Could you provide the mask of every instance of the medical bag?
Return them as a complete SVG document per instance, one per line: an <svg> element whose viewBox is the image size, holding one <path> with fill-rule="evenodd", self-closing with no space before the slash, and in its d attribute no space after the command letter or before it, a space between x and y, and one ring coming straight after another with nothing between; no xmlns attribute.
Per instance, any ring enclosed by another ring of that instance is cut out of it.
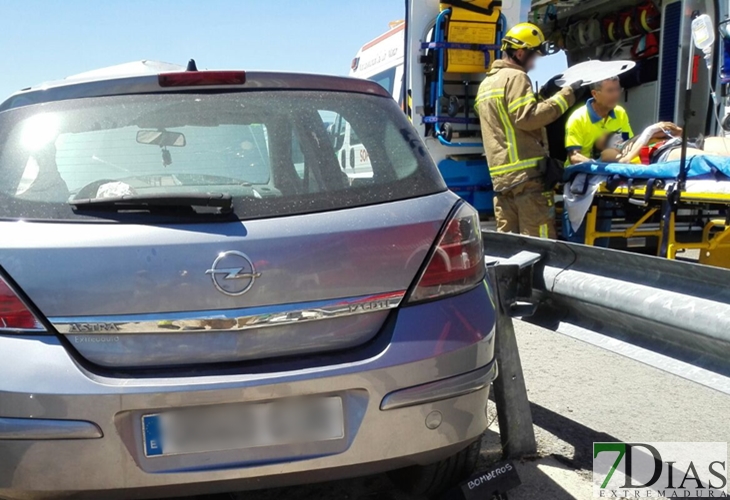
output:
<svg viewBox="0 0 730 500"><path fill-rule="evenodd" d="M450 43L477 45L492 45L497 43L498 23L501 13L502 0L474 0L470 1L458 0L445 0L440 3L441 10L452 9L446 28L446 40ZM485 53L479 50L448 49L446 52L445 73L483 73L495 58L495 51L489 52L489 61L485 61Z"/></svg>

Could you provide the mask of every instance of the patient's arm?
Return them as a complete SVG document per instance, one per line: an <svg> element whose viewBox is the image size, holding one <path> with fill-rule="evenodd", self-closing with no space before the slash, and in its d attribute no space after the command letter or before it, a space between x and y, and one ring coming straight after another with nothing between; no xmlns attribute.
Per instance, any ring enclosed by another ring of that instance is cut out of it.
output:
<svg viewBox="0 0 730 500"><path fill-rule="evenodd" d="M617 149L613 148L607 148L601 152L600 159L602 162L611 163L617 162L621 156L621 152Z"/></svg>
<svg viewBox="0 0 730 500"><path fill-rule="evenodd" d="M569 157L568 158L571 164L573 164L573 165L585 162L590 162L591 160L592 159L586 157L580 153L580 150L574 150L569 153Z"/></svg>
<svg viewBox="0 0 730 500"><path fill-rule="evenodd" d="M669 122L660 122L646 128L640 136L633 138L629 144L624 148L624 152L618 161L621 163L629 163L640 154L642 148L648 145L653 139L664 138L668 137L667 132L674 133L681 133L681 129L674 124Z"/></svg>

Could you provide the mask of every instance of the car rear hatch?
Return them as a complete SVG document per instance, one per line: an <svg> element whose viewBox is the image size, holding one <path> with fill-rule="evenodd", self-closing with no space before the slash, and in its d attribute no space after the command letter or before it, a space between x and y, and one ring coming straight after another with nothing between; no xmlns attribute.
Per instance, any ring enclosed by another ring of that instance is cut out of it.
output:
<svg viewBox="0 0 730 500"><path fill-rule="evenodd" d="M0 112L0 265L6 276L83 358L106 367L142 368L229 362L336 351L363 345L378 335L390 311L398 306L416 278L457 199L448 192L412 128L391 98L353 93L320 91L241 91L220 93L186 89L183 93L138 94L66 100ZM344 131L330 125L343 122L353 128L369 152L371 175L351 179L337 161L338 144Z"/></svg>
<svg viewBox="0 0 730 500"><path fill-rule="evenodd" d="M0 231L12 237L12 247L4 246L3 267L59 332L66 335L75 348L92 362L107 366L152 366L231 361L344 349L365 343L378 332L391 308L397 307L416 274L453 203L452 197L438 195L406 201L320 214L254 221L172 226L155 225L3 223Z"/></svg>

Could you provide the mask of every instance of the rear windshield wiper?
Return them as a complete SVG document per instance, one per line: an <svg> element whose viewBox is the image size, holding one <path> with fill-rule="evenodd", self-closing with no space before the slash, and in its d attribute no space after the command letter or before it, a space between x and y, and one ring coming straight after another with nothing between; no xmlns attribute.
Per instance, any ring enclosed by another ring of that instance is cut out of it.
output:
<svg viewBox="0 0 730 500"><path fill-rule="evenodd" d="M226 214L232 212L232 198L231 194L215 193L192 193L190 194L166 194L144 195L125 195L120 197L75 199L68 202L77 210L96 210L109 211L144 210L159 212L177 212L196 213L193 207L204 207L217 208L220 213Z"/></svg>

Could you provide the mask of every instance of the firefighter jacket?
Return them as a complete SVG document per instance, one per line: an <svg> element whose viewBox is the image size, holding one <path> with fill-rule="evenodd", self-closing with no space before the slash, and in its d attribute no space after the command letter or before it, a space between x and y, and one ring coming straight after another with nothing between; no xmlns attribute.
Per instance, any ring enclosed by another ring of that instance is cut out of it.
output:
<svg viewBox="0 0 730 500"><path fill-rule="evenodd" d="M547 155L543 135L545 126L556 120L571 107L576 100L570 87L563 89L547 100L538 102L529 77L520 66L503 60L496 60L480 86L475 106L480 118L483 142L495 192L504 192L526 181L540 176L537 167L537 162Z"/></svg>

